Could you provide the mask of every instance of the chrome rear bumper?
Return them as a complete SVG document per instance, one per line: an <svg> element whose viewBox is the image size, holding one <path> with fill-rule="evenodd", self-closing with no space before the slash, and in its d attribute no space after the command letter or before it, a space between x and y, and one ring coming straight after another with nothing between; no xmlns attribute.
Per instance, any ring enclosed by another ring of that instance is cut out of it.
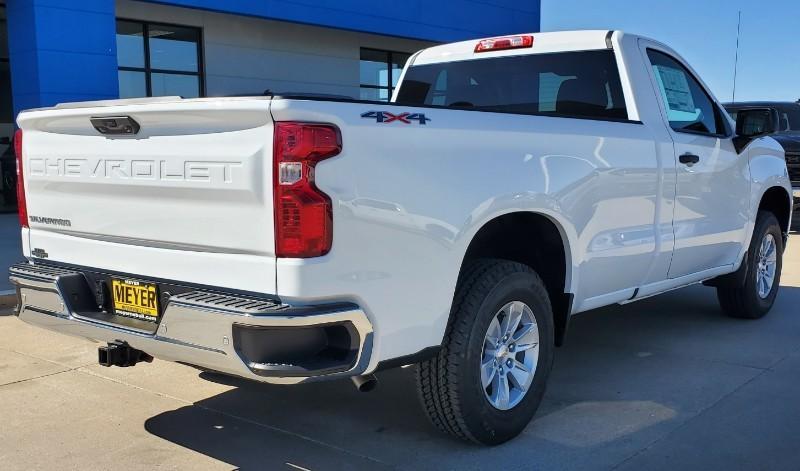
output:
<svg viewBox="0 0 800 471"><path fill-rule="evenodd" d="M268 383L287 384L360 375L366 371L372 351L373 328L364 312L355 304L343 303L313 306L290 306L270 300L256 299L218 291L195 290L170 297L154 334L91 318L87 313L77 312L75 306L85 306L87 302L79 302L72 287L84 279L81 271L45 265L21 263L10 267L10 280L16 287L19 299L17 314L20 319L28 323L59 332L102 342L120 341L157 358L185 363L206 369ZM351 355L334 355L339 363L317 369L300 367L284 362L272 363L249 359L243 342L241 332L250 331L249 338L246 343L260 350L258 333L281 329L280 334L282 340L293 331L308 331L312 328L326 329L332 326L349 332Z"/></svg>

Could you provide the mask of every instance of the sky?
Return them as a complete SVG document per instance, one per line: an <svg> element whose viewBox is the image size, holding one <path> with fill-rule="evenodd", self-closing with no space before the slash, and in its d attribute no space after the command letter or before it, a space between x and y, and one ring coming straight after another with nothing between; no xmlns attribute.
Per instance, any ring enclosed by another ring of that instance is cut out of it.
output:
<svg viewBox="0 0 800 471"><path fill-rule="evenodd" d="M731 101L733 92L738 10L742 11L738 74L736 85L736 101L769 100L794 101L800 99L800 0L747 1L743 0L542 0L542 31L585 29L614 29L650 37L668 45L679 53L699 74L719 100L725 102Z"/></svg>

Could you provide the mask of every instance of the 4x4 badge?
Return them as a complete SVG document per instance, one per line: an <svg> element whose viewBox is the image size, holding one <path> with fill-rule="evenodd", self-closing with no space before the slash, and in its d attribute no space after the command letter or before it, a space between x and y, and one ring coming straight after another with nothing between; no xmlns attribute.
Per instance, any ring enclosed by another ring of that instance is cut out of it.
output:
<svg viewBox="0 0 800 471"><path fill-rule="evenodd" d="M432 120L421 113L410 113L406 112L397 114L385 111L369 111L361 114L361 118L375 119L377 123L391 123L395 121L406 124L411 124L412 121L417 121L421 126Z"/></svg>

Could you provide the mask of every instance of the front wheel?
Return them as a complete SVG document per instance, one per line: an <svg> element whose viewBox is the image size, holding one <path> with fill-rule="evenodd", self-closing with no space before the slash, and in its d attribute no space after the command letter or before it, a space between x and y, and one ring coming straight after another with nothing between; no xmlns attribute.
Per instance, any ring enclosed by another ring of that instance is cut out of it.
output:
<svg viewBox="0 0 800 471"><path fill-rule="evenodd" d="M458 286L442 349L438 356L417 365L417 382L420 399L431 422L441 430L462 439L488 445L500 444L520 434L533 417L541 401L553 360L553 325L551 304L543 282L530 267L514 262L489 259L473 262L465 271Z"/></svg>
<svg viewBox="0 0 800 471"><path fill-rule="evenodd" d="M752 239L747 255L747 261L739 270L746 271L743 284L740 276L736 276L717 287L718 298L723 311L730 316L737 318L755 319L760 318L767 314L773 305L779 288L782 268L783 242L783 237L780 225L776 217L771 212L759 211Z"/></svg>

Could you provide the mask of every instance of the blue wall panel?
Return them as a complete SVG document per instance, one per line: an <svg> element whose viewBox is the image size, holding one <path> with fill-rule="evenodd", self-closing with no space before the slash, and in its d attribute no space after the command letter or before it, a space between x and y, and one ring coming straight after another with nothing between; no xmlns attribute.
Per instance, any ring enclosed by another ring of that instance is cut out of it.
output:
<svg viewBox="0 0 800 471"><path fill-rule="evenodd" d="M48 106L61 102L113 98L118 97L118 90L115 33L115 8L113 0L7 0L8 36L14 107L15 111L33 107Z"/></svg>
<svg viewBox="0 0 800 471"><path fill-rule="evenodd" d="M144 0L169 5L180 6L351 30L418 39L437 41L453 41L502 34L540 31L540 0L408 0L401 2L394 1L368 0Z"/></svg>
<svg viewBox="0 0 800 471"><path fill-rule="evenodd" d="M6 0L14 108L16 112L27 108L49 106L60 102L102 99L118 97L118 87L115 33L115 0ZM540 0L407 0L403 3L377 0L143 0L155 3L385 35L444 42L511 33L538 31L540 27Z"/></svg>

